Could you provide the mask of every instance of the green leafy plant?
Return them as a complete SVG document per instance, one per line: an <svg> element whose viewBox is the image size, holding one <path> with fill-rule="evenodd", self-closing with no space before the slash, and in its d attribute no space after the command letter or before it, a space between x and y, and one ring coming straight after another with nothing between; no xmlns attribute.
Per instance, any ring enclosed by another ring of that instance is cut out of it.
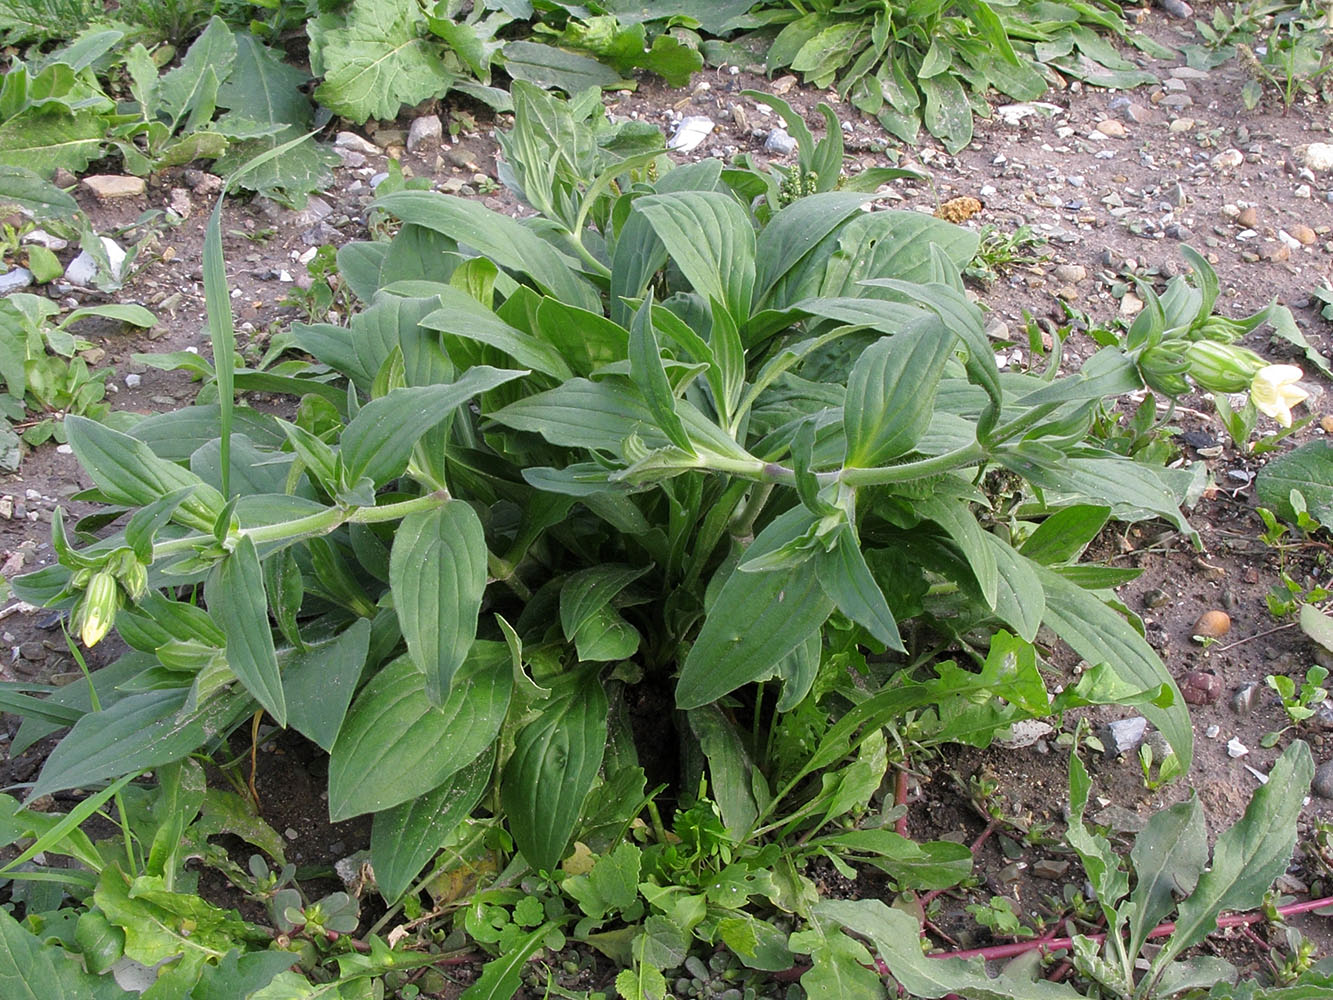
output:
<svg viewBox="0 0 1333 1000"><path fill-rule="evenodd" d="M1261 745L1267 748L1276 745L1282 734L1292 727L1299 725L1315 715L1319 706L1326 701L1329 691L1322 685L1330 673L1326 668L1317 665L1309 668L1298 687L1297 679L1287 675L1267 675L1266 684L1275 691L1289 720L1289 725L1280 731L1267 733L1261 740Z"/></svg>
<svg viewBox="0 0 1333 1000"><path fill-rule="evenodd" d="M992 224L986 224L980 229L977 253L964 271L966 276L988 285L997 280L1001 274L1015 268L1035 265L1049 259L1048 255L1037 252L1047 243L1046 238L1035 234L1029 225L1021 225L1011 232L1005 234Z"/></svg>
<svg viewBox="0 0 1333 1000"><path fill-rule="evenodd" d="M141 327L153 327L157 318L141 306L112 304L74 309L55 322L61 311L59 305L42 296L14 293L0 300L0 379L6 391L0 397L0 467L17 469L20 441L31 447L52 438L64 442L63 417L73 415L101 419L110 410L104 400L109 369L91 370L82 354L95 346L71 332L69 327L92 316Z"/></svg>
<svg viewBox="0 0 1333 1000"><path fill-rule="evenodd" d="M992 89L1019 101L1037 99L1048 88L1048 74L1058 72L1099 85L1129 88L1155 79L1123 58L1099 31L1125 38L1126 30L1118 8L1113 5L1056 8L1039 4L991 5L979 0L956 3L912 3L892 7L866 0L828 0L816 3L767 3L752 17L760 24L782 27L765 56L768 71L789 67L817 87L832 87L859 109L877 117L890 133L907 142L915 142L922 124L953 153L971 141L974 114L989 115L984 96Z"/></svg>
<svg viewBox="0 0 1333 1000"><path fill-rule="evenodd" d="M1282 100L1284 113L1302 96L1323 96L1326 102L1333 96L1321 82L1330 70L1327 9L1312 0L1303 0L1301 4L1288 7L1274 18L1272 27L1262 42L1252 48L1243 42L1237 45L1238 56L1253 76L1242 88L1242 99L1246 107L1252 109L1259 103L1265 84L1275 89Z"/></svg>
<svg viewBox="0 0 1333 1000"><path fill-rule="evenodd" d="M505 177L540 213L522 222L465 200L407 188L382 194L371 207L395 222L392 239L342 247L338 270L362 308L345 324L297 325L289 342L310 357L261 370L238 366L216 211L207 230L203 267L214 355L197 405L142 420L125 433L73 416L64 425L98 499L124 512L123 525L87 545L55 523L56 564L16 582L22 598L65 608L88 645L114 627L132 649L117 699L78 716L43 766L32 794L98 786L187 758L261 712L329 752L328 805L333 820L373 813L371 863L395 905L483 798L511 886L527 872L549 880L582 842L613 852L648 797L629 705L642 696L678 709L680 758L667 767L683 789L711 788L639 862L664 873L641 930L618 907L640 991L656 990L653 915L713 944L722 939L744 960L754 928L739 913L700 923L674 909L673 897L702 895L735 864L745 895L776 858L791 868L774 905L797 893L810 926L789 947L824 959L832 917L809 900L798 870L813 854L882 868L900 884L954 885L971 863L966 847L913 843L882 825L869 807L889 766L885 727L911 724L922 741L984 744L1012 721L1098 702L1129 703L1158 726L1186 768L1192 751L1189 718L1167 669L1105 593L1126 575L1078 561L1109 518L1165 517L1187 531L1170 475L1082 442L1104 399L1143 386L1133 357L1111 344L1073 374L1000 372L959 273L976 252L976 234L915 212L863 211L867 194L832 188L776 207L759 198L773 182L710 161L674 168L634 130L611 128L590 99L568 104L519 86ZM1052 700L1033 638L1044 624L1093 665ZM483 979L499 993L552 930L524 905L517 943ZM299 397L290 421L240 405L235 393L252 388Z"/></svg>

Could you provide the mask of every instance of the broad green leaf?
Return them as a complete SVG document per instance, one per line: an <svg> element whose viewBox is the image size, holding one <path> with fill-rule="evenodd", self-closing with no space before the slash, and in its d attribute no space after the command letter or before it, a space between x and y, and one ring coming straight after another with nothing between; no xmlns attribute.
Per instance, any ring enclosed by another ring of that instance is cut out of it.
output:
<svg viewBox="0 0 1333 1000"><path fill-rule="evenodd" d="M106 130L106 119L95 111L84 111L68 114L36 108L29 108L0 124L0 166L23 167L45 177L51 176L57 168L64 168L75 173L82 173L91 161L102 155Z"/></svg>
<svg viewBox="0 0 1333 1000"><path fill-rule="evenodd" d="M1043 620L1080 656L1092 664L1105 663L1127 684L1141 691L1165 686L1174 699L1168 708L1145 703L1140 710L1160 730L1186 771L1192 759L1193 734L1187 707L1170 673L1152 648L1124 618L1093 594L1068 581L1052 570L1030 562L1045 592L1046 608Z"/></svg>
<svg viewBox="0 0 1333 1000"><path fill-rule="evenodd" d="M602 312L601 302L595 288L578 274L573 261L519 222L489 210L479 203L435 193L409 190L392 193L377 199L371 207L443 234L482 253L502 268L530 276L540 289L568 304L594 312Z"/></svg>
<svg viewBox="0 0 1333 1000"><path fill-rule="evenodd" d="M421 436L451 415L454 410L473 396L487 391L527 373L479 366L468 370L453 383L393 389L390 393L363 406L342 433L340 452L347 484L351 486L365 476L380 485L400 475L405 469L413 447Z"/></svg>
<svg viewBox="0 0 1333 1000"><path fill-rule="evenodd" d="M212 118L219 81L229 76L237 51L237 45L230 29L220 17L214 16L186 52L179 65L162 76L155 93L156 108L142 108L143 115L165 114L173 131L185 121L187 114L192 118L186 126L186 132L194 132ZM195 111L204 120L196 121Z"/></svg>
<svg viewBox="0 0 1333 1000"><path fill-rule="evenodd" d="M1053 565L1075 561L1101 530L1110 516L1111 510L1106 506L1081 504L1063 508L1044 520L1018 550L1023 556L1043 565Z"/></svg>
<svg viewBox="0 0 1333 1000"><path fill-rule="evenodd" d="M921 438L929 424L938 383L957 338L937 320L929 318L898 334L879 339L860 355L848 380L843 422L847 443L846 466L868 468L887 464L910 451Z"/></svg>
<svg viewBox="0 0 1333 1000"><path fill-rule="evenodd" d="M401 105L414 105L428 99L443 96L453 81L433 44L418 30L424 26L424 13L415 0L353 0L344 17L327 13L306 23L311 45L311 61L316 75L325 77L315 92L316 102L336 114L361 124L371 117L382 120L396 118Z"/></svg>
<svg viewBox="0 0 1333 1000"><path fill-rule="evenodd" d="M937 494L911 502L918 512L941 527L957 546L976 580L983 603L992 610L996 605L999 583L997 565L994 549L985 538L988 534L981 526L963 497Z"/></svg>
<svg viewBox="0 0 1333 1000"><path fill-rule="evenodd" d="M6 911L0 908L0 994L10 1000L132 1000L137 994L122 990L111 976L86 973L77 960L60 948L49 945L27 930Z"/></svg>
<svg viewBox="0 0 1333 1000"><path fill-rule="evenodd" d="M576 901L585 915L599 920L608 914L628 910L638 900L642 851L632 843L622 843L613 850L599 857L587 874L568 878L562 883L561 889Z"/></svg>
<svg viewBox="0 0 1333 1000"><path fill-rule="evenodd" d="M195 489L174 513L175 519L188 526L209 533L223 505L223 496L196 476L173 463L159 458L142 442L89 419L71 415L64 423L69 442L83 469L91 478L107 501L134 507L146 506L165 496L187 487Z"/></svg>
<svg viewBox="0 0 1333 1000"><path fill-rule="evenodd" d="M455 829L474 809L489 786L494 764L494 753L483 753L477 759L452 775L440 786L401 804L376 813L372 827L370 850L377 888L386 901L392 905L404 895L436 852L443 846Z"/></svg>
<svg viewBox="0 0 1333 1000"><path fill-rule="evenodd" d="M329 768L329 808L332 821L390 808L433 790L476 759L494 741L507 710L513 680L508 651L503 643L478 643L458 672L449 698L439 708L431 704L425 692L425 678L408 657L401 657L375 675L354 701L332 750Z"/></svg>
<svg viewBox="0 0 1333 1000"><path fill-rule="evenodd" d="M885 987L877 970L870 968L874 961L863 945L839 931L832 921L814 915L805 928L792 934L788 942L791 951L811 955L811 968L801 976L800 984L810 1000L882 1000L886 995ZM919 927L914 933L914 940L919 940Z"/></svg>
<svg viewBox="0 0 1333 1000"><path fill-rule="evenodd" d="M535 869L553 871L562 860L579 819L580 809L599 771L606 745L608 700L595 669L572 681L541 709L541 714L518 732L513 753L504 768L500 797L519 851Z"/></svg>
<svg viewBox="0 0 1333 1000"><path fill-rule="evenodd" d="M367 308L353 316L348 327L339 327L328 324L295 324L292 330L294 346L306 351L348 377L362 392L369 392L377 373L396 348L402 352L405 378L409 387L453 380L454 375L436 336L421 330L422 319L439 307L436 296L416 298L388 295L379 297Z"/></svg>
<svg viewBox="0 0 1333 1000"><path fill-rule="evenodd" d="M757 572L731 571L722 587L694 644L687 655L676 688L676 704L683 709L696 708L709 703L747 683L769 677L782 659L823 625L834 607L809 565L800 565L787 569ZM812 520L805 508L797 508L778 517L757 538L746 553L747 560L764 556L804 534Z"/></svg>
<svg viewBox="0 0 1333 1000"><path fill-rule="evenodd" d="M571 378L573 374L558 350L546 343L505 323L496 313L463 291L453 288L442 288L439 298L442 306L419 321L423 327L491 346L505 353L516 363L562 381Z"/></svg>
<svg viewBox="0 0 1333 1000"><path fill-rule="evenodd" d="M597 611L606 607L632 583L649 571L649 567L605 565L591 567L571 575L565 579L560 588L560 622L566 639L573 639Z"/></svg>
<svg viewBox="0 0 1333 1000"><path fill-rule="evenodd" d="M31 793L36 796L97 783L104 780L138 772L178 760L228 732L254 705L249 698L225 692L193 710L184 710L189 691L180 688L150 691L125 697L102 711L85 714L59 743L48 758Z"/></svg>
<svg viewBox="0 0 1333 1000"><path fill-rule="evenodd" d="M572 97L591 87L602 89L626 85L620 74L608 66L593 59L562 49L536 42L519 40L507 43L501 50L505 69L512 79L525 81L545 89L560 89Z"/></svg>
<svg viewBox="0 0 1333 1000"><path fill-rule="evenodd" d="M1247 910L1258 906L1275 879L1286 871L1296 839L1296 824L1315 769L1308 745L1298 740L1288 747L1270 770L1267 782L1257 788L1242 818L1217 837L1211 867L1201 875L1193 892L1180 903L1172 936L1154 961L1150 975L1155 975L1185 949L1195 945L1216 928L1216 918L1222 910Z"/></svg>
<svg viewBox="0 0 1333 1000"><path fill-rule="evenodd" d="M643 397L657 427L673 445L690 455L695 454L691 442L676 410L676 400L665 371L652 321L652 297L651 292L634 316L631 325L629 344L630 375Z"/></svg>
<svg viewBox="0 0 1333 1000"><path fill-rule="evenodd" d="M399 525L392 544L389 571L395 606L411 659L425 676L427 697L438 706L449 696L454 675L465 661L476 636L478 612L487 580L488 551L481 522L469 503L453 499L434 511L408 515Z"/></svg>
<svg viewBox="0 0 1333 1000"><path fill-rule="evenodd" d="M242 535L234 550L211 572L206 588L210 611L227 638L226 652L228 665L245 687L268 712L279 726L286 727L287 709L268 614L268 607L262 568L254 542L249 535Z"/></svg>
<svg viewBox="0 0 1333 1000"><path fill-rule="evenodd" d="M774 286L807 254L829 234L858 212L872 195L866 193L846 192L824 192L799 199L777 213L760 232L756 241L757 272L754 298L756 305L762 304Z"/></svg>
<svg viewBox="0 0 1333 1000"><path fill-rule="evenodd" d="M633 210L646 216L674 262L695 290L706 299L715 299L725 304L739 325L748 320L755 286L756 239L753 227L745 212L732 196L719 193L690 191L646 196L635 200Z"/></svg>
<svg viewBox="0 0 1333 1000"><path fill-rule="evenodd" d="M233 948L217 965L205 965L201 978L190 994L190 1000L235 1000L238 995L253 999L257 992L267 986L281 973L290 968L290 962L284 964L285 953L279 950L269 951L252 951L243 954Z"/></svg>
<svg viewBox="0 0 1333 1000"><path fill-rule="evenodd" d="M372 624L366 619L359 619L333 639L309 645L306 649L282 652L282 682L288 708L289 724L326 751L331 751L348 709L367 658Z"/></svg>
<svg viewBox="0 0 1333 1000"><path fill-rule="evenodd" d="M1138 955L1149 932L1175 908L1177 897L1191 894L1208 860L1207 830L1202 808L1196 795L1187 800L1153 813L1145 829L1137 835L1131 854L1132 865L1137 877L1137 883L1130 898L1135 907L1129 915L1130 954Z"/></svg>
<svg viewBox="0 0 1333 1000"><path fill-rule="evenodd" d="M871 573L854 532L848 524L838 530L834 548L817 553L814 564L821 587L842 613L863 626L878 640L890 648L900 651L905 649L894 617L881 589Z"/></svg>
<svg viewBox="0 0 1333 1000"><path fill-rule="evenodd" d="M1291 501L1291 492L1296 491L1304 497L1307 512L1327 527L1333 524L1333 444L1325 440L1315 440L1306 443L1290 452L1275 458L1260 469L1255 478L1256 491L1259 504L1271 510L1292 523L1296 522L1296 513Z"/></svg>
<svg viewBox="0 0 1333 1000"><path fill-rule="evenodd" d="M847 852L861 856L859 860L882 870L904 887L919 889L941 889L953 887L972 874L972 854L965 845L944 841L917 843L886 828L855 830L819 838L814 842L834 850L841 857Z"/></svg>
<svg viewBox="0 0 1333 1000"><path fill-rule="evenodd" d="M1006 542L989 532L983 532L983 538L992 551L995 560L997 577L995 604L995 616L1028 642L1033 641L1045 613L1045 594L1040 581L1033 570L1031 561L1020 555Z"/></svg>
<svg viewBox="0 0 1333 1000"><path fill-rule="evenodd" d="M234 67L219 86L218 105L232 110L218 121L219 130L226 131L230 119L243 119L276 129L272 134L232 144L213 168L225 177L260 154L271 151L307 133L313 122L313 107L303 88L310 78L305 72L283 61L279 54L246 32L235 33L237 49ZM238 180L241 187L272 197L294 208L303 208L307 194L323 189L332 179L331 168L340 162L335 152L309 138L245 172Z"/></svg>
<svg viewBox="0 0 1333 1000"><path fill-rule="evenodd" d="M723 821L733 839L738 842L744 841L752 830L761 809L766 808L770 797L765 779L759 771L732 723L717 705L705 705L688 712L690 726L708 763L711 780L709 791L721 811ZM756 791L764 801L757 801Z"/></svg>
<svg viewBox="0 0 1333 1000"><path fill-rule="evenodd" d="M913 997L934 998L956 995L975 1000L1014 1000L1017 996L1029 1000L1079 1000L1083 995L1070 985L1010 976L989 977L981 960L939 959L926 956L920 948L920 927L916 918L905 911L891 908L878 899L824 900L815 907L815 915L835 922L872 942L879 957L895 980Z"/></svg>
<svg viewBox="0 0 1333 1000"><path fill-rule="evenodd" d="M40 177L30 169L20 166L0 166L0 207L7 209L17 209L31 214L33 218L39 221L54 219L73 221L82 211L71 195Z"/></svg>
<svg viewBox="0 0 1333 1000"><path fill-rule="evenodd" d="M1182 532L1193 535L1193 530L1181 512L1177 498L1166 486L1151 466L1138 462L1126 462L1120 457L1073 457L1061 461L1058 468L1027 466L1016 469L1036 485L1051 491L1086 499L1096 504L1109 503L1115 515L1124 520L1141 520L1148 516L1160 516L1171 522Z"/></svg>

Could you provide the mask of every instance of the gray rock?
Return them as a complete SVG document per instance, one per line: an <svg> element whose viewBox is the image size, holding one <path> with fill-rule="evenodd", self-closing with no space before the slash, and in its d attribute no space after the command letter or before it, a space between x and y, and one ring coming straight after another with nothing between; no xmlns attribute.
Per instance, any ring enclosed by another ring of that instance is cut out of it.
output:
<svg viewBox="0 0 1333 1000"><path fill-rule="evenodd" d="M1230 704L1233 711L1240 717L1245 717L1251 713L1262 697L1263 689L1259 683L1251 682L1239 688L1233 695Z"/></svg>
<svg viewBox="0 0 1333 1000"><path fill-rule="evenodd" d="M378 155L381 151L374 143L350 131L344 131L337 134L334 144L337 148L351 149L366 155Z"/></svg>
<svg viewBox="0 0 1333 1000"><path fill-rule="evenodd" d="M1192 18L1194 13L1191 5L1183 0L1157 0L1157 6L1170 16L1177 19L1186 20Z"/></svg>
<svg viewBox="0 0 1333 1000"><path fill-rule="evenodd" d="M1312 784L1312 789L1320 798L1333 799L1333 759L1329 759L1318 766L1315 771Z"/></svg>
<svg viewBox="0 0 1333 1000"><path fill-rule="evenodd" d="M786 156L797 150L797 141L782 128L775 128L769 131L764 143L764 151L774 156Z"/></svg>
<svg viewBox="0 0 1333 1000"><path fill-rule="evenodd" d="M1112 721L1105 727L1107 752L1119 756L1136 750L1143 740L1146 732L1147 722L1145 717L1137 716L1126 719Z"/></svg>
<svg viewBox="0 0 1333 1000"><path fill-rule="evenodd" d="M1032 872L1035 877L1056 881L1062 880L1070 866L1070 862L1066 861L1047 859L1043 859L1033 863Z"/></svg>
<svg viewBox="0 0 1333 1000"><path fill-rule="evenodd" d="M100 201L140 196L144 194L146 189L146 180L142 177L123 175L91 175L83 178L82 183Z"/></svg>
<svg viewBox="0 0 1333 1000"><path fill-rule="evenodd" d="M33 275L27 268L16 267L0 274L0 295L5 295L29 286L33 283Z"/></svg>
<svg viewBox="0 0 1333 1000"><path fill-rule="evenodd" d="M1087 276L1087 271L1083 266L1072 264L1061 264L1053 268L1052 273L1056 280L1063 284L1076 284L1085 280Z"/></svg>
<svg viewBox="0 0 1333 1000"><path fill-rule="evenodd" d="M64 279L71 284L86 287L92 285L99 275L98 266L91 254L84 249L70 263L66 269ZM125 250L109 237L101 237L102 241L112 273L110 277L115 281L123 277L123 269L126 256Z"/></svg>
<svg viewBox="0 0 1333 1000"><path fill-rule="evenodd" d="M437 115L425 115L414 120L410 127L406 142L406 147L409 152L416 152L422 146L437 146L441 143L443 132L441 120Z"/></svg>

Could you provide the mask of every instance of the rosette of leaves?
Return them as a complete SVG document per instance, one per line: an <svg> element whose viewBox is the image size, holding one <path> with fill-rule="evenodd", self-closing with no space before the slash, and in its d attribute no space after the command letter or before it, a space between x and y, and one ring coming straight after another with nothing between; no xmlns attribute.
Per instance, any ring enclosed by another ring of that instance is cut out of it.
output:
<svg viewBox="0 0 1333 1000"><path fill-rule="evenodd" d="M1128 88L1156 80L1120 55L1104 34L1125 38L1125 25L1116 4L987 3L983 0L889 4L867 0L837 0L813 4L768 4L752 16L754 22L782 26L767 52L766 65L769 72L789 68L817 87L832 87L861 110L876 117L890 133L907 142L916 142L922 124L953 153L970 143L974 116L990 117L986 97L992 91L1023 102L1044 94L1053 71L1101 86Z"/></svg>
<svg viewBox="0 0 1333 1000"><path fill-rule="evenodd" d="M33 790L38 795L155 767L216 743L259 708L328 751L331 818L374 813L373 860L404 891L456 824L483 798L512 832L523 864L553 870L594 812L633 813L644 798L630 709L650 699L656 745L683 745L686 777L706 767L727 826L737 841L833 814L834 771L910 710L927 714L937 737L983 744L1012 720L1094 700L1133 703L1161 729L1184 764L1192 754L1188 716L1169 674L1109 592L1126 574L1076 564L1107 518L1165 517L1186 531L1175 497L1156 470L1081 443L1098 405L1142 385L1130 357L1109 346L1071 375L1000 372L958 273L976 251L976 234L914 212L864 211L869 195L829 189L755 219L749 181L712 160L675 168L654 150L622 155L614 132L553 102L542 121L516 117L516 129L566 129L569 139L509 136L508 156L549 156L549 146L588 152L554 169L526 158L509 166L540 214L522 222L463 199L406 189L380 197L372 207L400 223L392 240L344 246L338 266L363 308L345 325L298 325L291 341L315 359L259 372L223 365L198 405L143 420L128 435L75 418L66 430L100 500L128 518L124 528L77 551L83 568L129 548L148 574L147 593L126 599L115 628L152 666L75 723L49 758ZM1041 681L1035 637L1045 624L1095 666L1052 704ZM55 565L18 581L26 600L78 603L69 566ZM788 744L780 771L755 737L800 708L815 738ZM235 388L295 394L300 401L290 421L236 404ZM212 310L226 319L219 242L208 266ZM916 676L942 644L962 657ZM76 705L78 683L53 696Z"/></svg>

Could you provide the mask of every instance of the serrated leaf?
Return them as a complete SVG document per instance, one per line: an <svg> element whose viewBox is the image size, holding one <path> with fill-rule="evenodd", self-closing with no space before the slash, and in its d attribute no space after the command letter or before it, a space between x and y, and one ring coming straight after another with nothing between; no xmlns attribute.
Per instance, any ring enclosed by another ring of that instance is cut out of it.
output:
<svg viewBox="0 0 1333 1000"><path fill-rule="evenodd" d="M278 129L269 135L233 144L214 166L221 175L228 175L248 161L299 136L311 127L314 111L302 88L310 78L304 72L284 62L275 52L246 32L235 34L237 49L234 68L219 87L218 105L231 110L231 116L225 115L217 122L218 131L227 132L229 118L240 115L263 126ZM241 175L240 186L276 198L293 207L303 207L305 195L324 188L332 179L331 167L340 162L336 154L311 138Z"/></svg>
<svg viewBox="0 0 1333 1000"><path fill-rule="evenodd" d="M0 165L26 168L48 178L59 167L75 173L83 173L88 163L102 154L106 129L105 119L98 113L90 111L66 114L31 107L0 125Z"/></svg>
<svg viewBox="0 0 1333 1000"><path fill-rule="evenodd" d="M415 105L424 100L444 95L455 78L446 71L436 48L421 34L425 24L424 14L416 0L353 0L344 19L335 15L323 15L307 24L312 50L312 62L325 78L315 92L315 100L336 114L361 123L372 117L383 120L396 118L401 105Z"/></svg>
<svg viewBox="0 0 1333 1000"><path fill-rule="evenodd" d="M518 849L535 869L554 870L562 859L578 821L582 805L598 773L606 746L608 699L594 669L571 682L541 709L541 714L517 733L514 752L505 766L500 795Z"/></svg>
<svg viewBox="0 0 1333 1000"><path fill-rule="evenodd" d="M463 501L453 499L434 511L404 517L394 536L389 565L390 583L400 624L412 660L426 677L426 697L439 706L449 695L454 674L465 661L476 635L478 614L487 579L488 552L481 522L471 507Z"/></svg>
<svg viewBox="0 0 1333 1000"><path fill-rule="evenodd" d="M329 811L334 822L364 813L388 809L440 786L452 775L472 762L492 744L504 718L513 685L509 652L503 643L476 643L458 673L451 695L440 707L433 706L425 694L425 678L408 657L401 657L377 673L355 699L333 748L329 766Z"/></svg>
<svg viewBox="0 0 1333 1000"><path fill-rule="evenodd" d="M1256 790L1242 818L1218 837L1210 869L1201 875L1193 892L1179 906L1174 932L1154 962L1150 975L1157 973L1184 950L1196 944L1216 928L1217 915L1223 910L1244 910L1258 906L1274 880L1286 870L1296 839L1296 823L1314 771L1312 756L1306 743L1297 740L1284 752L1269 772L1269 780Z"/></svg>

